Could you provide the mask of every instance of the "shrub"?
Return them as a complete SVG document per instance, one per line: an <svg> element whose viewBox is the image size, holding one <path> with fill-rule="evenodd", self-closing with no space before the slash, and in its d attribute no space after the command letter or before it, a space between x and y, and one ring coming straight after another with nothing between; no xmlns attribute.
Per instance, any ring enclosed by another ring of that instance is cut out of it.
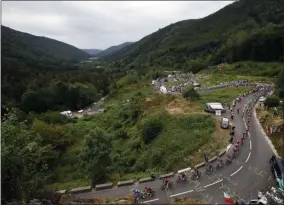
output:
<svg viewBox="0 0 284 205"><path fill-rule="evenodd" d="M124 129L120 129L116 131L115 134L115 138L118 139L127 139L129 137L127 133Z"/></svg>
<svg viewBox="0 0 284 205"><path fill-rule="evenodd" d="M185 99L196 100L200 99L200 96L197 92L197 91L192 88L190 88L188 89L183 92L183 96Z"/></svg>
<svg viewBox="0 0 284 205"><path fill-rule="evenodd" d="M162 131L163 130L163 126L162 122L155 118L151 118L144 122L143 129L143 140L145 144L147 144L154 140Z"/></svg>
<svg viewBox="0 0 284 205"><path fill-rule="evenodd" d="M280 101L278 97L276 96L271 96L267 97L264 103L265 106L270 107L277 107L279 105Z"/></svg>
<svg viewBox="0 0 284 205"><path fill-rule="evenodd" d="M118 129L122 127L122 124L119 122L115 122L112 126L112 127L114 130Z"/></svg>

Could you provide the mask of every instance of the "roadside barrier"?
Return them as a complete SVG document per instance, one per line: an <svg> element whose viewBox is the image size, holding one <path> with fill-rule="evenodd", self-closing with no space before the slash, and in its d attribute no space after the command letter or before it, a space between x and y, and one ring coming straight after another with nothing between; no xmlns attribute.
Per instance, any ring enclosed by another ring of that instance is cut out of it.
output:
<svg viewBox="0 0 284 205"><path fill-rule="evenodd" d="M189 167L178 171L177 173L190 172L191 170L191 168Z"/></svg>
<svg viewBox="0 0 284 205"><path fill-rule="evenodd" d="M159 179L163 179L165 177L169 178L167 177L173 177L174 173L175 172L172 172L167 174L161 175L160 174Z"/></svg>
<svg viewBox="0 0 284 205"><path fill-rule="evenodd" d="M113 187L113 183L107 183L105 184L100 184L95 186L95 189L96 191L99 190L109 189Z"/></svg>
<svg viewBox="0 0 284 205"><path fill-rule="evenodd" d="M60 190L56 191L56 193L61 194L65 194L67 190Z"/></svg>
<svg viewBox="0 0 284 205"><path fill-rule="evenodd" d="M134 180L128 180L126 181L119 181L117 185L117 187L125 186L134 184Z"/></svg>
<svg viewBox="0 0 284 205"><path fill-rule="evenodd" d="M148 178L141 178L139 181L139 183L143 183L147 182L154 181L154 179L150 177L146 177Z"/></svg>
<svg viewBox="0 0 284 205"><path fill-rule="evenodd" d="M91 186L88 186L84 187L80 187L71 189L70 192L72 194L77 194L81 193L90 192L92 190Z"/></svg>

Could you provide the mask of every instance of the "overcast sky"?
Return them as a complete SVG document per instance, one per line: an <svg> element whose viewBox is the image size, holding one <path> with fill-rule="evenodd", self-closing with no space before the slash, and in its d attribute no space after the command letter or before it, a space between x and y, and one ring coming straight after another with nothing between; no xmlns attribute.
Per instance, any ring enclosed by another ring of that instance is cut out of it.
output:
<svg viewBox="0 0 284 205"><path fill-rule="evenodd" d="M86 1L88 2L80 1L55 1L51 2L45 1L16 2L2 1L2 24L17 30L32 34L51 38L71 44L79 48L91 48L106 49L107 47L123 43L129 41L137 41L145 36L154 32L172 23L183 20L201 18L217 11L232 2L228 1L181 1L183 2L175 1L119 1Z"/></svg>

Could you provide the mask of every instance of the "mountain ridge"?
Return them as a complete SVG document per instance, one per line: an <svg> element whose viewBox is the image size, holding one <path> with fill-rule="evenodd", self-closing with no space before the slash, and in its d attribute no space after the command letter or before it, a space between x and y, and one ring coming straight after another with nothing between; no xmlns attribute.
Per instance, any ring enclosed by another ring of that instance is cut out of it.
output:
<svg viewBox="0 0 284 205"><path fill-rule="evenodd" d="M218 64L224 62L234 62L244 60L269 61L282 61L283 51L279 48L283 39L284 9L284 2L277 0L266 1L264 0L241 0L228 5L216 12L200 19L188 20L183 20L160 29L153 33L146 36L139 41L120 50L104 57L106 60L115 61L116 65L122 67L128 66L135 67L154 67L152 66L181 68L189 65L191 61L205 62L205 64ZM272 51L274 58L271 53L271 44L275 45L277 52Z"/></svg>
<svg viewBox="0 0 284 205"><path fill-rule="evenodd" d="M21 59L26 58L30 58L38 62L38 58L47 60L52 62L56 61L61 62L69 62L80 61L86 59L90 57L90 55L72 45L53 39L41 36L38 36L23 32L1 25L1 40L2 54L6 57L18 58ZM24 53L27 56L23 56Z"/></svg>
<svg viewBox="0 0 284 205"><path fill-rule="evenodd" d="M124 43L117 45L112 46L96 54L96 57L101 57L105 56L110 55L113 53L118 51L124 48L129 46L130 45L134 43L135 42L124 42Z"/></svg>

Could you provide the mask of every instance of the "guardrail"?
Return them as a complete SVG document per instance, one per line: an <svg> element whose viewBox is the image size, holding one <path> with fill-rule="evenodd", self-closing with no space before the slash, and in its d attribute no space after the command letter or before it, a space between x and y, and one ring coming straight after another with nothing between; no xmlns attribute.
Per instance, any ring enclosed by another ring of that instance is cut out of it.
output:
<svg viewBox="0 0 284 205"><path fill-rule="evenodd" d="M92 190L91 186L88 186L84 187L80 187L71 189L70 192L72 194L77 194L81 193L90 192Z"/></svg>
<svg viewBox="0 0 284 205"><path fill-rule="evenodd" d="M154 181L154 179L150 177L146 177L148 178L143 178L139 180L139 183L143 183L147 182Z"/></svg>
<svg viewBox="0 0 284 205"><path fill-rule="evenodd" d="M126 181L120 181L117 183L117 187L126 186L134 184L134 180L128 180Z"/></svg>
<svg viewBox="0 0 284 205"><path fill-rule="evenodd" d="M108 189L113 187L113 183L108 183L104 184L100 184L95 186L95 190L101 190Z"/></svg>
<svg viewBox="0 0 284 205"><path fill-rule="evenodd" d="M92 190L91 186L88 186L84 187L80 187L71 189L70 192L72 194L76 194L88 192L92 191ZM166 174L160 175L158 179L160 180L164 178L165 177L170 178L168 177L172 177L176 174L178 174L184 172L189 172L192 170L189 166L188 168L183 169L176 172L177 173L173 172ZM94 190L97 191L99 190L110 189L114 187L114 184L112 183L108 183L104 184L99 184L95 186ZM127 186L132 185L135 183L135 180L129 180L125 181L120 181L117 183L117 187ZM141 183L145 183L147 182L154 181L154 179L150 177L145 177L147 178L142 178L137 182ZM224 155L227 151L228 147L232 144L229 144L226 148L220 151L219 154L220 157ZM196 168L200 168L204 166L205 166L205 162L202 162L194 166ZM209 162L212 162L216 160L217 158L217 156L215 156L211 158L210 157ZM66 192L66 190L60 190L56 193L65 194Z"/></svg>
<svg viewBox="0 0 284 205"><path fill-rule="evenodd" d="M168 177L173 177L174 173L175 172L172 172L167 174L161 175L160 174L159 179L163 179L165 177L170 178Z"/></svg>

